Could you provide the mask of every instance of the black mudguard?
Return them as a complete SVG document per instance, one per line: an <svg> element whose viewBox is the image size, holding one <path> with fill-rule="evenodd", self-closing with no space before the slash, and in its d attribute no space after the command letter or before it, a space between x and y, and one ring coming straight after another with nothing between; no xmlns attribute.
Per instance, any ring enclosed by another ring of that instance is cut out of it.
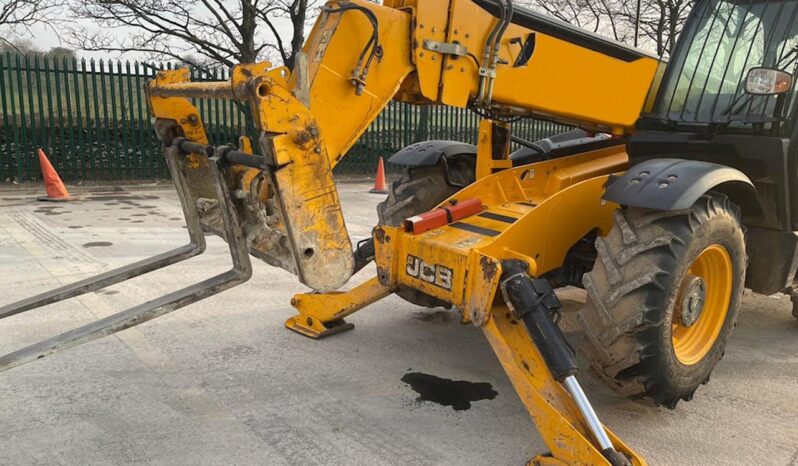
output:
<svg viewBox="0 0 798 466"><path fill-rule="evenodd" d="M432 140L412 144L402 149L389 158L388 162L394 164L412 167L433 166L437 165L442 156L450 157L457 155L465 155L476 156L477 149L474 145L455 141L441 140Z"/></svg>
<svg viewBox="0 0 798 466"><path fill-rule="evenodd" d="M731 200L742 208L745 213L756 215L763 210L756 199L756 191L752 182L745 174L736 169L722 165L699 161L669 158L647 160L631 167L623 176L613 178L608 182L603 199L627 206L670 211L687 209L704 194L711 190L718 190L728 195Z"/></svg>

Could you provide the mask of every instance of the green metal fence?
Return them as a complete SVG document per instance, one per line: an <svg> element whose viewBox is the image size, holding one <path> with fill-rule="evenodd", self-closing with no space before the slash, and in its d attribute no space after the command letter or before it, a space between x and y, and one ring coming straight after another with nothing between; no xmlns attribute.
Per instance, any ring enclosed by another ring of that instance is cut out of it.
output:
<svg viewBox="0 0 798 466"><path fill-rule="evenodd" d="M168 175L159 144L154 135L147 109L143 86L159 69L172 68L172 64L158 64L135 62L80 60L64 57L28 56L7 53L0 55L0 182L37 180L41 177L35 150L42 147L64 180L70 181L134 180L165 179ZM342 175L373 174L377 157L386 156L416 141L430 139L450 139L475 143L479 117L465 110L443 107L419 107L393 102L372 124L335 171ZM214 143L235 142L239 134L253 134L252 124L237 102L198 99L193 102L200 112L210 139ZM514 130L523 138L534 140L565 130L564 126L531 120L517 123ZM193 69L192 80L223 80L229 77L225 70L205 70Z"/></svg>

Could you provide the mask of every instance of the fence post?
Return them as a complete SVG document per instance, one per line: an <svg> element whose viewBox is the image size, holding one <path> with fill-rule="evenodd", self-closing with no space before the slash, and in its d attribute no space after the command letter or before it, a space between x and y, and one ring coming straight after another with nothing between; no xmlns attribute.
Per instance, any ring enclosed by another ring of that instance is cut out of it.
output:
<svg viewBox="0 0 798 466"><path fill-rule="evenodd" d="M58 123L59 127L58 130L59 148L62 159L62 172L65 172L68 167L70 159L66 147L64 135L64 126L61 84L60 69L58 57L52 57L53 70L57 99L56 104ZM52 96L48 80L48 100L52 106ZM73 172L69 169L69 173L62 173L62 177L66 176L71 177ZM51 111L51 122L52 120L52 109Z"/></svg>
<svg viewBox="0 0 798 466"><path fill-rule="evenodd" d="M97 72L96 63L93 58L88 62L91 67L91 88L92 92L91 96L94 104L94 117L95 141L93 151L95 155L91 158L99 162L95 167L91 177L96 180L98 176L102 176L105 169L106 162L103 147L102 127L100 121L100 94L97 90L97 77L101 75L102 71ZM100 60L100 70L102 70L103 62L104 61Z"/></svg>
<svg viewBox="0 0 798 466"><path fill-rule="evenodd" d="M17 180L21 181L23 172L22 171L22 164L19 155L21 139L20 130L24 127L24 123L16 124L18 114L16 110L16 105L14 97L14 94L11 94L9 99L11 112L15 124L14 131L14 149L11 156L17 171ZM8 79L10 88L14 89L14 78L10 69L9 70ZM15 69L17 76L19 73L19 56L15 54L16 64ZM11 67L11 55L7 51L6 56L9 67ZM17 97L21 99L21 93L17 91ZM16 87L21 89L21 83Z"/></svg>
<svg viewBox="0 0 798 466"><path fill-rule="evenodd" d="M7 109L7 92L5 75L6 73L6 62L3 55L0 53L0 110L2 111L3 125L3 143L0 147L0 176L0 182L6 179L7 175L6 170L11 171L11 155L12 151L10 147L9 129L10 127Z"/></svg>
<svg viewBox="0 0 798 466"><path fill-rule="evenodd" d="M108 89L110 86L112 108L115 114L115 103L113 97L113 76L111 68L111 61L107 60L104 64L102 58L99 63L100 67L100 73L99 77L101 85L104 122L104 132L105 148L101 149L106 156L107 164L107 176L111 179L115 179L116 167L118 160L118 142L109 113L108 96ZM113 145L113 152L108 146L109 144Z"/></svg>
<svg viewBox="0 0 798 466"><path fill-rule="evenodd" d="M166 176L165 167L148 117L144 89L145 82L160 68L175 69L173 63L154 65L138 62L98 61L63 57L33 56L5 53L0 58L0 179L13 178L23 181L40 176L34 156L36 146L40 145L47 150L56 166L74 179L146 179ZM449 107L417 106L393 100L372 122L352 150L352 155L339 166L337 173L371 170L377 155L385 156L417 141L431 139L451 139L474 143L479 119L469 110ZM219 100L194 99L213 143L234 143L238 135L257 137L249 105ZM545 121L524 120L514 124L514 132L524 139L541 139L567 128L562 125ZM191 69L195 81L221 80L229 78L229 70L216 67L208 70Z"/></svg>
<svg viewBox="0 0 798 466"><path fill-rule="evenodd" d="M50 149L48 134L44 118L44 105L43 101L44 96L42 91L41 78L42 71L40 65L39 55L34 55L34 70L36 85L37 106L39 115L38 134L38 142L37 146L42 148L49 153ZM56 162L56 166L58 166L57 161Z"/></svg>
<svg viewBox="0 0 798 466"><path fill-rule="evenodd" d="M64 160L63 154L59 151L56 155L55 153L56 144L55 139L55 114L52 100L53 96L51 85L50 66L49 68L50 57L44 55L43 60L43 68L45 85L47 100L47 112L46 141L47 153L53 155L57 169L63 172ZM40 100L40 110L42 107L42 102L43 96L40 86L38 92ZM40 76L42 71L37 69L37 85L41 86L41 81L38 76ZM43 122L43 130L44 128L44 120L42 115L39 120Z"/></svg>

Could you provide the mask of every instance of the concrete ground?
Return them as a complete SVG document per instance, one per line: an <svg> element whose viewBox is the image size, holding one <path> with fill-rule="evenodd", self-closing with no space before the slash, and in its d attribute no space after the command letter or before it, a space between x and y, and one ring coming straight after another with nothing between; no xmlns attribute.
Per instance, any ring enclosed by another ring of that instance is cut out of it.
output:
<svg viewBox="0 0 798 466"><path fill-rule="evenodd" d="M351 317L356 330L316 342L285 330L282 322L292 314L289 299L303 289L291 275L256 261L253 277L248 283L134 329L0 374L0 465L90 465L101 464L202 465L350 465L520 465L546 448L481 333L471 326L461 326L450 312L422 310L393 296ZM619 399L584 372L582 382L604 421L654 465L798 465L798 324L791 315L789 299L746 294L737 329L709 385L700 388L694 400L667 411ZM175 194L162 186L86 189L81 201L65 204L36 203L33 191L0 191L0 305L184 244L186 235ZM100 292L0 321L0 351L6 352L223 271L228 265L225 245L211 237L207 254ZM418 394L400 379L415 372L461 381L489 384L497 395L462 410L416 399ZM376 217L374 207L382 198L368 193L366 184L343 184L340 192L354 240L366 237ZM578 301L582 296L572 289L567 297ZM367 278L369 269L354 280Z"/></svg>

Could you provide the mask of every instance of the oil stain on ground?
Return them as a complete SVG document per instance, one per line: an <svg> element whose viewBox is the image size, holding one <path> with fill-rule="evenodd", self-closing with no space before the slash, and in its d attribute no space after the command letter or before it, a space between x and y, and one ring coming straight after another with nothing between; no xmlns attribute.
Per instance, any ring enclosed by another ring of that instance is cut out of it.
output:
<svg viewBox="0 0 798 466"><path fill-rule="evenodd" d="M71 213L71 211L65 211L56 210L63 208L60 206L46 206L44 207L40 207L35 210L34 209L34 213L38 213L43 214L47 216L54 216L66 214Z"/></svg>
<svg viewBox="0 0 798 466"><path fill-rule="evenodd" d="M445 406L450 406L456 411L467 410L471 408L471 402L494 399L498 394L489 383L476 383L467 381L446 379L431 375L417 372L412 372L404 375L401 380L419 394L415 401L429 401Z"/></svg>
<svg viewBox="0 0 798 466"><path fill-rule="evenodd" d="M112 246L113 242L102 241L98 241L96 242L92 242L86 243L82 245L84 248L99 247L103 247Z"/></svg>

